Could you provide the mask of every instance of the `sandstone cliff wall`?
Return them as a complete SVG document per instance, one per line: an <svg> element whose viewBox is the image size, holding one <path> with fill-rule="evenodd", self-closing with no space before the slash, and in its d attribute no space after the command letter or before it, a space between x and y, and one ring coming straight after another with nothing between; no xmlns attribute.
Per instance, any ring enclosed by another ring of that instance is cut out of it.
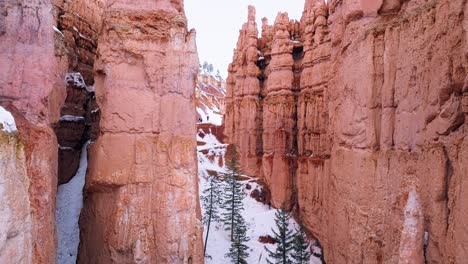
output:
<svg viewBox="0 0 468 264"><path fill-rule="evenodd" d="M58 121L60 114L60 107L64 100L65 96L61 80L65 69L61 67L55 53L55 46L53 6L50 2L38 1L23 1L9 0L0 2L0 66L0 104L12 112L17 120L19 131L17 135L6 140L2 137L1 147L2 153L2 172L0 176L0 182L7 183L0 199L10 213L2 214L14 222L15 227L1 234L0 262L9 263L15 259L23 263L55 263L56 244L55 225L55 193L57 182L57 139L50 125ZM11 188L10 182L18 182L17 188Z"/></svg>
<svg viewBox="0 0 468 264"><path fill-rule="evenodd" d="M94 75L93 71L98 39L98 33L102 26L102 15L105 4L105 0L87 0L83 1L53 0L56 24L54 28L55 34L55 51L60 67L65 68L68 73L64 78L67 96L65 101L61 108L59 121L54 127L58 140L59 146L58 150L59 154L59 185L68 182L77 171L82 147L87 140L95 140L99 133L99 120L100 112L94 96Z"/></svg>
<svg viewBox="0 0 468 264"><path fill-rule="evenodd" d="M131 1L117 0L107 7L103 15L103 28L100 34L95 69L95 84L97 100L101 110L101 134L90 150L89 172L86 184L86 199L80 222L82 229L79 263L203 263L202 248L202 228L198 203L196 147L196 129L194 91L198 65L194 31L189 32L181 1Z"/></svg>
<svg viewBox="0 0 468 264"><path fill-rule="evenodd" d="M82 229L79 263L138 263L142 262L167 263L202 263L202 239L196 175L195 107L193 96L198 65L194 32L187 32L182 1L113 1L111 6L102 0L72 1L65 0L43 1L24 1L8 0L0 3L0 66L0 104L13 114L17 122L18 132L11 134L0 131L0 200L5 202L0 205L0 263L56 263L55 196L57 181L66 182L76 169L81 146L88 139L97 139L92 148L85 203L80 225ZM102 132L98 129L102 106L103 112ZM99 97L97 106L94 89Z"/></svg>
<svg viewBox="0 0 468 264"><path fill-rule="evenodd" d="M258 51L254 56L258 68L248 68L244 28L230 68L227 95L226 132L229 142L238 145L242 156L255 154L252 158L257 164L242 159L244 171L264 178L272 193L274 206L289 200L296 213L323 245L327 263L420 263L424 258L427 263L463 263L467 253L466 209L463 205L468 196L466 191L467 159L467 91L466 76L468 48L465 13L468 7L466 1L363 1L332 1L308 0L299 26L280 13L273 27L264 22L261 38L253 41ZM253 91L251 98L255 97L255 108L237 108L237 103L248 97L243 93L249 86L237 80L249 74L258 78L261 88ZM246 144L240 138L245 134L257 136ZM251 129L243 129L242 122L253 124ZM262 115L261 125L256 121Z"/></svg>

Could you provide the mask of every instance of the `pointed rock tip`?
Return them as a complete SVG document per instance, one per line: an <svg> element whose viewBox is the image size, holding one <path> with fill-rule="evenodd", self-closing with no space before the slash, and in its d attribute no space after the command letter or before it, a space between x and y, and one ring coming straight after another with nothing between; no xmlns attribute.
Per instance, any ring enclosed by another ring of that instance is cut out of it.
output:
<svg viewBox="0 0 468 264"><path fill-rule="evenodd" d="M256 10L255 6L251 5L249 5L248 8L248 19L251 20L255 20L256 16Z"/></svg>

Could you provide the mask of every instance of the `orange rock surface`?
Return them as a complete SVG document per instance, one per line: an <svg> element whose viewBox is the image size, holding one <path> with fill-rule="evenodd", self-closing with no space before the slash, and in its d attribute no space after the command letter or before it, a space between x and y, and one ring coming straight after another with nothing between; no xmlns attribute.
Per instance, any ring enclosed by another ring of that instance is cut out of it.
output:
<svg viewBox="0 0 468 264"><path fill-rule="evenodd" d="M91 147L86 187L86 198L80 221L81 229L79 263L203 263L202 244L202 227L199 210L197 182L196 129L194 91L198 68L198 60L194 31L188 32L181 1L133 1L117 0L103 13L103 28L98 40L95 82L97 101L101 110L101 135Z"/></svg>
<svg viewBox="0 0 468 264"><path fill-rule="evenodd" d="M286 14L279 14L273 27L264 20L261 37L255 40L253 29L251 44L247 44L243 27L230 69L225 125L228 142L238 145L241 155L250 157L241 161L245 173L264 178L272 193L272 201L275 206L287 201L306 226L321 242L327 263L422 263L463 263L468 256L467 211L464 205L468 198L466 175L468 161L467 116L468 84L466 75L468 48L465 13L468 9L466 2L461 0L422 1L362 0L336 1L307 0L301 22L289 20ZM237 102L249 98L243 92L253 87L242 81L242 76L256 76L261 86L250 95L256 107L236 108ZM257 67L246 67L255 58ZM252 135L246 144L242 135ZM242 123L252 124L249 128L241 127Z"/></svg>
<svg viewBox="0 0 468 264"><path fill-rule="evenodd" d="M55 263L56 254L55 207L55 195L57 183L57 140L51 125L57 121L60 115L60 107L65 98L62 77L66 71L58 62L55 52L55 47L53 5L49 2L35 0L31 1L3 1L0 5L0 105L10 111L16 119L18 130L17 135L3 135L0 143L2 155L1 161L2 171L0 175L0 192L2 227L0 234L0 263Z"/></svg>

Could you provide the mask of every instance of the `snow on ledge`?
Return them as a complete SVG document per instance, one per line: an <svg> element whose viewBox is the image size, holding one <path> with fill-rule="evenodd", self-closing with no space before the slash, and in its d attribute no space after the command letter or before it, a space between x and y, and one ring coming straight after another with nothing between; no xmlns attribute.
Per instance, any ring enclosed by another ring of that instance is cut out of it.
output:
<svg viewBox="0 0 468 264"><path fill-rule="evenodd" d="M0 105L0 124L3 126L2 131L9 133L12 133L17 131L16 123L15 122L14 118L11 113L6 110L2 107Z"/></svg>
<svg viewBox="0 0 468 264"><path fill-rule="evenodd" d="M53 30L58 33L62 36L65 37L63 33L55 26L53 26Z"/></svg>
<svg viewBox="0 0 468 264"><path fill-rule="evenodd" d="M60 117L59 121L72 122L78 122L85 121L85 118L82 116L65 115L61 117Z"/></svg>
<svg viewBox="0 0 468 264"><path fill-rule="evenodd" d="M66 76L66 82L67 84L76 86L78 88L83 89L87 89L87 87L81 73L67 73Z"/></svg>

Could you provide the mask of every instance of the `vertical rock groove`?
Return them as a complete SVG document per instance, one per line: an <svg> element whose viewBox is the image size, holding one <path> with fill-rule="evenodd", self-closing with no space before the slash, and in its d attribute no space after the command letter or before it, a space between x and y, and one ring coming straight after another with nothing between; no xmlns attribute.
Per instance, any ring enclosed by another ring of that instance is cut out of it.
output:
<svg viewBox="0 0 468 264"><path fill-rule="evenodd" d="M253 163L243 163L247 172L264 179L271 192L273 205L279 206L290 198L297 215L304 223L310 232L319 239L326 253L326 261L332 263L390 263L426 259L427 263L449 262L458 263L468 254L466 250L455 245L468 245L465 212L461 207L468 197L464 178L466 158L466 102L467 42L465 17L466 1L397 1L389 0L375 1L307 0L299 24L280 13L272 27L264 18L261 37L257 40L259 75L263 98L260 103L263 110L262 165L256 168ZM235 129L237 123L258 114L253 109L225 119L225 126ZM247 70L235 59L230 66L230 78L235 79ZM419 204L415 210L406 209L408 196L418 197ZM244 42L239 41L234 58L241 58L246 55ZM235 137L228 137L229 143L239 145L239 151L244 154L249 147L239 144ZM228 86L228 94L243 90L246 86L237 82L235 86ZM405 213L417 218L406 217L415 225L405 225ZM294 172L286 172L285 168L291 168ZM303 58L298 54L302 47ZM424 230L428 233L424 242Z"/></svg>
<svg viewBox="0 0 468 264"><path fill-rule="evenodd" d="M119 0L106 8L103 15L103 27L98 39L98 48L95 66L95 86L97 101L101 111L101 135L90 148L89 172L85 188L86 196L80 222L82 228L79 263L202 263L201 221L196 217L199 209L196 173L196 132L194 90L198 67L198 61L194 31L187 32L187 23L180 1L143 1L131 2Z"/></svg>

